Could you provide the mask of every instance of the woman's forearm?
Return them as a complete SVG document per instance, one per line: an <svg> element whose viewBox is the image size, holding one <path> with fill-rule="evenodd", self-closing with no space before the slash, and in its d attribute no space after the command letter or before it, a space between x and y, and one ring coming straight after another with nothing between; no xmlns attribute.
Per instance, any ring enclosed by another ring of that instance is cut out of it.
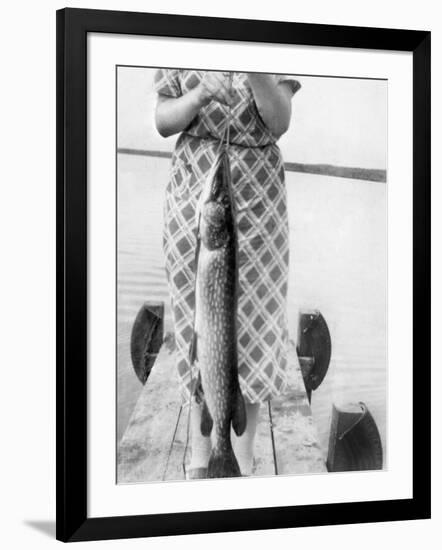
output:
<svg viewBox="0 0 442 550"><path fill-rule="evenodd" d="M162 137L168 137L184 130L198 113L201 107L205 104L206 100L198 86L184 95L176 98L163 96L159 96L158 99L155 114L155 121L157 129Z"/></svg>
<svg viewBox="0 0 442 550"><path fill-rule="evenodd" d="M278 138L287 131L290 123L291 111L291 93L288 87L277 84L271 75L255 73L249 73L248 78L258 110L264 122L273 134Z"/></svg>

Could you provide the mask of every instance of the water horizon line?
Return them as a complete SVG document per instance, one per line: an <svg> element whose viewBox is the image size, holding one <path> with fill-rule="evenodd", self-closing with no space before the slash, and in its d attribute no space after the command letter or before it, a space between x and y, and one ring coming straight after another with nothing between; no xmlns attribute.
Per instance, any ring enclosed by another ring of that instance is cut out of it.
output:
<svg viewBox="0 0 442 550"><path fill-rule="evenodd" d="M386 183L387 179L387 171L383 169L375 169L336 165L323 163L317 164L313 164L293 162L284 162L285 171L336 177L382 183ZM159 150L151 150L131 148L125 148L121 147L116 149L118 154L162 158L172 158L172 152Z"/></svg>

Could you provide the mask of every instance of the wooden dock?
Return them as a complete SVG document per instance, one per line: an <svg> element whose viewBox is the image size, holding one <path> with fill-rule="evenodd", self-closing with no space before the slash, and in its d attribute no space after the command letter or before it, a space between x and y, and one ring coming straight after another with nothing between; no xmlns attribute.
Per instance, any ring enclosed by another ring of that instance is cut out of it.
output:
<svg viewBox="0 0 442 550"><path fill-rule="evenodd" d="M188 405L182 406L178 386L173 354L163 346L150 376L140 395L123 436L118 446L117 461L117 483L136 483L181 480L185 479L183 464L186 442L188 411ZM275 399L261 407L255 446L255 460L253 476L259 476L322 473L327 471L324 454L320 447L304 385L296 352L293 346L290 351L289 383L285 392L279 399ZM187 462L190 460L190 443L187 455Z"/></svg>

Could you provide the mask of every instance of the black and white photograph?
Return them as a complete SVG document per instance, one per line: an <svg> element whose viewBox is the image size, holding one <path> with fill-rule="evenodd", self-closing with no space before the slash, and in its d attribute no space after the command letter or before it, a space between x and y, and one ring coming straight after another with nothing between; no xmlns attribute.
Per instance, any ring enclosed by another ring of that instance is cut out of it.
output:
<svg viewBox="0 0 442 550"><path fill-rule="evenodd" d="M388 79L228 71L121 65L115 67L116 195L116 412L116 480L118 485L216 478L305 475L388 470L387 229L387 151Z"/></svg>
<svg viewBox="0 0 442 550"><path fill-rule="evenodd" d="M108 550L148 546L150 550L214 550L239 549L354 550L435 548L442 535L442 448L441 349L442 265L442 166L438 154L442 147L442 25L437 2L354 2L346 0L208 2L204 0L37 2L6 3L2 36L2 291L3 332L2 355L1 548L49 550L66 542L95 543Z"/></svg>

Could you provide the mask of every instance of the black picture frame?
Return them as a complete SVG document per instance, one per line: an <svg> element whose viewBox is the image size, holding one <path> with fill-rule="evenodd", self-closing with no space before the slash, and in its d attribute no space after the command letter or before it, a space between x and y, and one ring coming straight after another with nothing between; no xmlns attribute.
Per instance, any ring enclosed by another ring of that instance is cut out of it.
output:
<svg viewBox="0 0 442 550"><path fill-rule="evenodd" d="M57 12L57 430L57 538L62 541L77 541L294 527L351 523L422 519L430 517L430 32L392 29L350 27L295 23L77 9L64 9ZM346 503L151 515L87 518L87 291L87 50L87 34L91 32L244 41L268 43L405 51L413 54L413 415L413 499Z"/></svg>

